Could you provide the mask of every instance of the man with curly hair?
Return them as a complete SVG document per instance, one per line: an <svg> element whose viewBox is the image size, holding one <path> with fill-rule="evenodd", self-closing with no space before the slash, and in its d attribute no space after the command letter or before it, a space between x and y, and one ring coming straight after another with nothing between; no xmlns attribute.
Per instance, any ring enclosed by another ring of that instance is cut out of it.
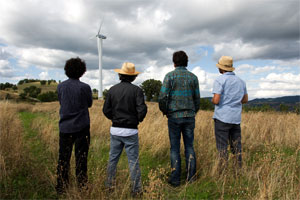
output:
<svg viewBox="0 0 300 200"><path fill-rule="evenodd" d="M68 187L70 162L73 146L75 144L76 175L78 187L81 189L85 187L88 179L87 174L87 160L90 141L90 120L88 108L92 106L92 92L89 85L80 81L79 79L86 71L86 63L78 57L67 60L64 69L66 74L69 79L60 83L57 88L58 94L58 99L60 104L59 137L59 156L57 170L57 183L56 190L59 195L65 193L66 188Z"/></svg>

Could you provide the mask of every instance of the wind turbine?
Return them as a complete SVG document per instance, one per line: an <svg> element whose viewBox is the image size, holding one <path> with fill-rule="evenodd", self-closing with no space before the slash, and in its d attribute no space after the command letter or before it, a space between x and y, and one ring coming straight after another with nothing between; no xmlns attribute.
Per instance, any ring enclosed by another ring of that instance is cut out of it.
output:
<svg viewBox="0 0 300 200"><path fill-rule="evenodd" d="M100 34L101 27L103 23L104 20L102 20L100 24L100 25L97 35L92 37L91 39L95 37L97 38L97 43L99 59L99 82L98 99L102 99L103 98L103 94L102 79L102 40L107 38L106 37L106 36Z"/></svg>

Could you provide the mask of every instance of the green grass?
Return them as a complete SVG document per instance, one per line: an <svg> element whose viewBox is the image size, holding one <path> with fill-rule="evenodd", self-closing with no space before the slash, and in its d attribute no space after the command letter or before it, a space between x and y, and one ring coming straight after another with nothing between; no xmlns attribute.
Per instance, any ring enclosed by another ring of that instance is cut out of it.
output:
<svg viewBox="0 0 300 200"><path fill-rule="evenodd" d="M18 173L14 175L13 181L14 193L11 194L11 198L27 198L32 199L53 198L57 197L53 187L47 177L48 171L54 172L53 165L49 159L50 153L45 146L36 131L31 129L32 120L39 116L39 114L35 114L28 112L21 112L19 116L22 121L24 128L25 154L27 161L25 166L20 166Z"/></svg>

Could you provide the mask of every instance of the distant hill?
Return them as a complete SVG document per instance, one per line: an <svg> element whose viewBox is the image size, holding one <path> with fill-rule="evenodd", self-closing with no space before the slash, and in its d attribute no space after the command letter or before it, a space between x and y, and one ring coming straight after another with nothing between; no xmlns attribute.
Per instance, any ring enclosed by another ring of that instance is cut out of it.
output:
<svg viewBox="0 0 300 200"><path fill-rule="evenodd" d="M269 103L270 104L284 103L282 104L295 104L295 105L300 103L300 95L296 95L294 96L286 96L274 98L258 98L251 100L246 104L250 105L254 105L267 104ZM204 97L204 99L207 99L211 101L212 97Z"/></svg>
<svg viewBox="0 0 300 200"><path fill-rule="evenodd" d="M286 96L274 98L258 98L251 100L246 104L245 103L245 108L250 108L266 106L266 105L272 109L279 111L280 110L280 106L284 105L288 111L294 111L295 109L295 107L300 107L300 95L297 95L293 96ZM207 99L207 100L211 101L212 97L205 97L202 99Z"/></svg>
<svg viewBox="0 0 300 200"><path fill-rule="evenodd" d="M21 93L23 92L24 88L32 86L37 86L35 87L41 88L42 91L40 92L44 93L50 91L55 92L57 88L58 83L54 82L51 82L49 85L48 83L44 85L43 85L38 81L34 82L19 84L17 85L18 89L18 92Z"/></svg>
<svg viewBox="0 0 300 200"><path fill-rule="evenodd" d="M254 99L248 102L248 104L260 104L267 103L274 104L278 103L281 104L279 103L290 104L295 104L300 103L300 95L295 95L297 96L288 96L273 98L260 98Z"/></svg>
<svg viewBox="0 0 300 200"><path fill-rule="evenodd" d="M29 96L25 96L22 98L21 99L20 94L24 93L24 89L27 88L29 88L31 86L35 86L36 88L40 88L41 90L40 94L46 93L49 92L55 92L57 89L58 84L56 81L52 80L47 81L45 80L36 80L26 79L19 81L20 82L16 85L10 85L16 87L15 89L12 87L5 88L0 90L0 100L8 99L16 101L41 101L36 98L33 98ZM7 85L7 84L2 85L3 87Z"/></svg>

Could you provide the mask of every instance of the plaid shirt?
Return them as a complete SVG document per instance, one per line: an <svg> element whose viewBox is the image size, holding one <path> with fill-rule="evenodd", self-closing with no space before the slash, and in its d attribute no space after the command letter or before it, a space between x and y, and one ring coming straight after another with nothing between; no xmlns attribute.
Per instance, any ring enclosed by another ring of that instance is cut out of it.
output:
<svg viewBox="0 0 300 200"><path fill-rule="evenodd" d="M200 105L200 95L198 79L196 75L186 69L186 67L176 67L174 70L166 74L160 91L159 100L159 106L163 113L167 115L168 118L177 118L190 117L194 117L199 109Z"/></svg>

